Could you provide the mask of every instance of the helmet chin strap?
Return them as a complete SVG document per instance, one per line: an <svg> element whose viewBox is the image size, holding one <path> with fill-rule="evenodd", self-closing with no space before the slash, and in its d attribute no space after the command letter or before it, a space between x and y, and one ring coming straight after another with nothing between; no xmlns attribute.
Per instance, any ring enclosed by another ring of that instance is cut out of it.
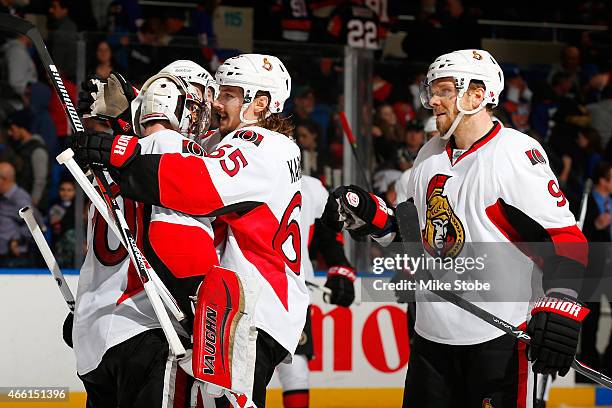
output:
<svg viewBox="0 0 612 408"><path fill-rule="evenodd" d="M450 127L444 135L439 137L443 140L448 140L454 132L463 118L464 115L471 115L476 113L483 109L484 105L484 100L482 104L476 108L472 110L467 111L463 109L460 105L460 100L465 92L463 92L456 98L456 105L459 112L457 116L454 120Z"/></svg>
<svg viewBox="0 0 612 408"><path fill-rule="evenodd" d="M256 119L251 119L249 120L245 119L244 114L252 102L251 102L247 104L243 104L240 111L240 118L241 124L242 126L246 126L254 124L258 122L258 120Z"/></svg>

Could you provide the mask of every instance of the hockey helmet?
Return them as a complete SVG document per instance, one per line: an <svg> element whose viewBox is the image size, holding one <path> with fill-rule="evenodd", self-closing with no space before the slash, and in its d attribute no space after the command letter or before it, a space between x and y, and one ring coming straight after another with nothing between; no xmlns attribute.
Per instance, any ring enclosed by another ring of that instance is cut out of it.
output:
<svg viewBox="0 0 612 408"><path fill-rule="evenodd" d="M141 125L154 120L168 120L173 128L184 136L192 138L202 133L202 106L203 98L201 90L190 84L185 79L166 73L160 73L148 79L141 89L142 100L137 115L137 122Z"/></svg>
<svg viewBox="0 0 612 408"><path fill-rule="evenodd" d="M242 88L244 93L244 99L240 114L240 118L243 123L252 123L256 121L246 121L243 114L255 98L257 91L266 91L270 93L269 110L268 115L272 113L279 113L283 110L285 101L289 98L291 89L291 78L283 63L276 57L270 55L254 54L244 54L227 59L218 69L215 76L218 85L236 86Z"/></svg>
<svg viewBox="0 0 612 408"><path fill-rule="evenodd" d="M432 109L430 102L432 97L431 88L432 84L436 79L453 77L457 93L456 104L460 114L443 138L449 138L463 115L476 113L488 105L495 107L499 103L500 95L504 88L504 77L502 69L489 52L483 50L469 49L451 52L440 56L429 66L425 81L421 84L420 95L422 105L427 109ZM481 105L474 109L469 111L464 110L460 105L460 101L469 87L471 81L483 81L485 88L485 96Z"/></svg>

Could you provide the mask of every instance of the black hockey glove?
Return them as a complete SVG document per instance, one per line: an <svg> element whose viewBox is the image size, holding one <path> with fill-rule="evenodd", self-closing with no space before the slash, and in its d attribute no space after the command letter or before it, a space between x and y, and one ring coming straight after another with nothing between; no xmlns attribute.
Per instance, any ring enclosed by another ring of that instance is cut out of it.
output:
<svg viewBox="0 0 612 408"><path fill-rule="evenodd" d="M122 135L114 136L104 132L77 132L72 139L72 148L75 153L75 159L80 166L84 168L91 166L109 169L119 169L127 165L136 156L140 153L140 146L138 143L138 138L134 136Z"/></svg>
<svg viewBox="0 0 612 408"><path fill-rule="evenodd" d="M355 272L352 268L344 266L333 266L328 271L327 280L324 286L330 289L332 292L330 296L329 302L343 307L349 307L353 302L355 297L354 282L356 278Z"/></svg>
<svg viewBox="0 0 612 408"><path fill-rule="evenodd" d="M122 75L112 70L109 78L105 81L95 77L90 78L81 84L81 88L77 109L80 115L88 115L106 120L116 134L135 135L132 121L131 102L137 97L137 91L126 81Z"/></svg>
<svg viewBox="0 0 612 408"><path fill-rule="evenodd" d="M74 313L69 313L65 319L63 325L63 339L66 344L71 348L73 348L73 340L72 336L73 324Z"/></svg>
<svg viewBox="0 0 612 408"><path fill-rule="evenodd" d="M342 222L345 229L349 230L353 236L363 236L372 234L377 235L384 233L385 229L390 227L392 211L388 209L384 201L379 197L355 185L338 187L332 194L338 203L339 207L338 211L339 215L338 221Z"/></svg>
<svg viewBox="0 0 612 408"><path fill-rule="evenodd" d="M532 339L528 350L528 357L533 363L533 372L538 373L565 376L568 371L575 356L582 321L590 311L574 299L560 293L552 293L538 300L531 312L532 317L527 327L527 332Z"/></svg>

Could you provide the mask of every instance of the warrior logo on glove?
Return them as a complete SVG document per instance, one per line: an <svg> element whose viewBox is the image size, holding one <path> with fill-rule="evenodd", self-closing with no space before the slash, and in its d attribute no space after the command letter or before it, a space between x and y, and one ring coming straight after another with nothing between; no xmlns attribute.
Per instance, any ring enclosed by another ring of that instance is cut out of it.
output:
<svg viewBox="0 0 612 408"><path fill-rule="evenodd" d="M453 258L457 256L461 251L463 247L465 238L465 233L464 228L460 220L456 215L451 206L446 195L443 194L446 181L451 177L447 175L437 174L429 181L427 191L427 201L426 224L425 228L422 233L425 248L433 257Z"/></svg>

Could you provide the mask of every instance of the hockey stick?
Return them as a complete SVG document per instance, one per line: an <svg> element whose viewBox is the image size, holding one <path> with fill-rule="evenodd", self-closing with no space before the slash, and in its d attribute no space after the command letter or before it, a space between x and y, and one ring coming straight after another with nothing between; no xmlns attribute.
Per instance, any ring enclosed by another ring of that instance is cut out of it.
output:
<svg viewBox="0 0 612 408"><path fill-rule="evenodd" d="M35 218L32 209L27 206L19 209L19 215L25 222L34 239L34 240L42 255L44 260L56 283L71 313L74 313L75 305L74 297L67 283L63 274L60 269L56 259L42 233L39 225Z"/></svg>
<svg viewBox="0 0 612 408"><path fill-rule="evenodd" d="M360 173L366 184L368 189L373 192L374 190L370 181L367 177L364 166L361 162L357 153L356 147L357 147L356 139L347 119L345 112L341 111L339 114L340 119L343 130L348 140L354 157L358 167L360 171Z"/></svg>
<svg viewBox="0 0 612 408"><path fill-rule="evenodd" d="M579 215L578 227L582 230L584 225L586 214L588 199L589 196L593 187L593 182L589 177L585 183L581 203Z"/></svg>
<svg viewBox="0 0 612 408"><path fill-rule="evenodd" d="M95 189L89 180L73 158L73 151L68 149L57 156L58 162L66 166L76 181L110 228L121 242L122 245L127 249L126 245L115 222L112 219L105 201ZM155 272L147 263L147 269L163 302L173 315L182 325L186 322L184 313L180 309L176 301L169 291Z"/></svg>
<svg viewBox="0 0 612 408"><path fill-rule="evenodd" d="M455 305L491 325L525 343L530 344L531 338L525 331L497 317L489 312L470 302L464 299L455 293L450 291L434 290L429 290L444 300ZM422 248L417 210L414 204L410 202L403 202L398 205L396 209L396 214L398 223L404 244L419 244ZM584 376L612 390L612 379L609 377L585 365L574 358L571 367ZM419 256L422 254L414 254L415 248L406 247L406 251L411 255Z"/></svg>
<svg viewBox="0 0 612 408"><path fill-rule="evenodd" d="M161 300L154 284L150 277L146 267L148 263L138 249L121 211L109 188L106 178L101 170L94 170L95 176L122 238L127 245L127 250L140 278L146 293L163 330L173 354L178 358L182 358L185 354L185 350ZM26 20L6 14L0 14L0 28L20 33L26 36L31 40L52 83L56 92L62 101L64 109L74 131L84 131L84 128L56 67L37 28Z"/></svg>

